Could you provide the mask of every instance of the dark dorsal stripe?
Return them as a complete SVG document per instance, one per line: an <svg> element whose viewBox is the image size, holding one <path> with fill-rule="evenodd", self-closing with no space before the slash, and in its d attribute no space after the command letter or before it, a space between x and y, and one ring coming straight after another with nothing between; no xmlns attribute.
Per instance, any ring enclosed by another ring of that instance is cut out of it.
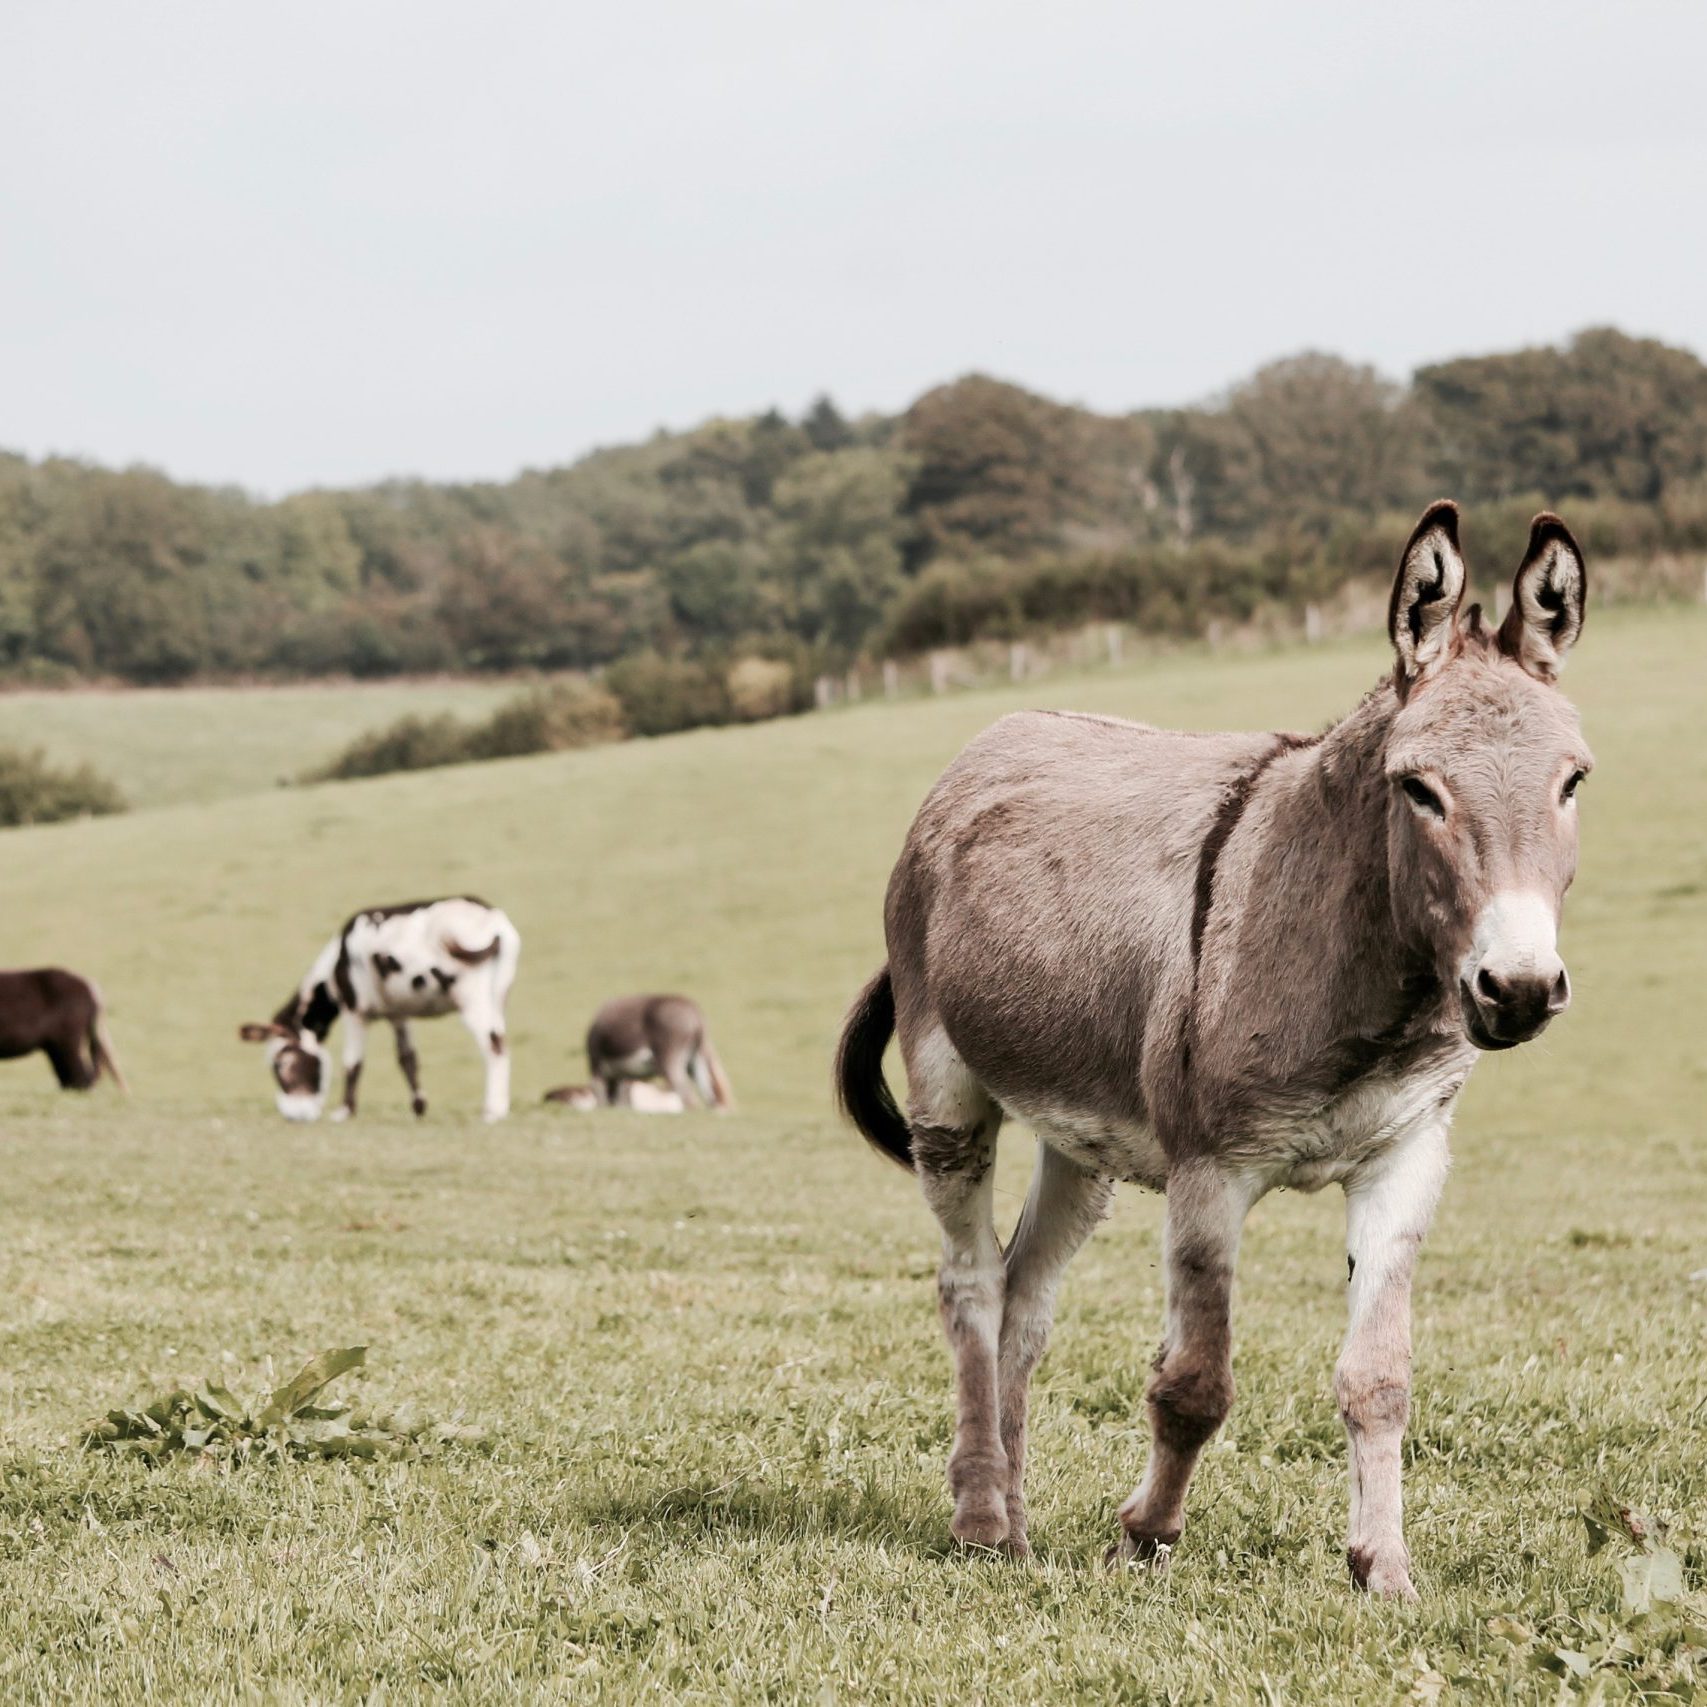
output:
<svg viewBox="0 0 1707 1707"><path fill-rule="evenodd" d="M1222 852L1244 814L1257 783L1268 768L1285 753L1314 744L1320 737L1281 733L1276 735L1271 746L1243 773L1234 779L1226 788L1200 851L1196 877L1190 942L1194 976L1201 957L1202 944L1214 897L1214 882Z"/></svg>

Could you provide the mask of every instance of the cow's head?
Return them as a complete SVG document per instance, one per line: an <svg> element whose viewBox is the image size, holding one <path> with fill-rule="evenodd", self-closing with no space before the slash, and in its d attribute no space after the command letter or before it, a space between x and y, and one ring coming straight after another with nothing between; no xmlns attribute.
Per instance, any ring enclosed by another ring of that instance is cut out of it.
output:
<svg viewBox="0 0 1707 1707"><path fill-rule="evenodd" d="M265 1045L268 1066L275 1083L275 1098L280 1114L292 1121L318 1120L324 1109L330 1074L324 1040L337 1009L324 985L317 985L308 1000L294 998L268 1023L245 1023L238 1029L242 1041Z"/></svg>

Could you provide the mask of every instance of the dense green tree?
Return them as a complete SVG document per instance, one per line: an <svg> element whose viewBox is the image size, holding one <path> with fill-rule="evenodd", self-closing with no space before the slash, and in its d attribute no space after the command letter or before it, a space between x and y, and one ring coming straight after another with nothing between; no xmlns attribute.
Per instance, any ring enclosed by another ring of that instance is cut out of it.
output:
<svg viewBox="0 0 1707 1707"><path fill-rule="evenodd" d="M1438 482L1474 501L1537 491L1556 503L1570 497L1603 497L1650 503L1707 472L1707 368L1690 352L1607 329L1584 331L1562 348L1541 348L1435 364L1418 370L1413 385L1431 431L1433 468Z"/></svg>
<svg viewBox="0 0 1707 1707"><path fill-rule="evenodd" d="M1653 558L1707 548L1707 368L1689 352L1599 329L1562 346L1432 365L1405 388L1330 355L1306 354L1268 365L1207 406L1110 417L1059 404L995 379L975 375L925 393L903 416L848 419L824 396L796 423L773 411L596 451L573 465L494 483L391 481L359 491L313 491L265 504L236 491L181 485L149 471L0 455L0 667L16 678L79 674L168 682L212 672L383 674L443 669L600 668L643 654L630 683L651 727L725 701L731 660L762 657L787 666L793 693L863 650L924 645L1108 616L1178 633L1276 601L1326 598L1349 577L1385 569L1418 505L1445 489L1476 505L1475 526L1509 556L1534 506L1566 503L1592 554Z"/></svg>

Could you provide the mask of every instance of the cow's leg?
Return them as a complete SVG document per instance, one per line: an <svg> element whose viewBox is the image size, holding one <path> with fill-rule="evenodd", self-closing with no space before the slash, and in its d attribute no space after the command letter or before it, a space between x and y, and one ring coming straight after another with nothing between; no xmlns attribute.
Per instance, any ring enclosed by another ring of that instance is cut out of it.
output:
<svg viewBox="0 0 1707 1707"><path fill-rule="evenodd" d="M349 1119L357 1113L357 1093L364 1060L366 1036L366 1022L355 1012L346 1012L344 1016L344 1032L342 1053L344 1072L344 1096L342 1105L333 1111L331 1118L336 1121Z"/></svg>
<svg viewBox="0 0 1707 1707"><path fill-rule="evenodd" d="M1348 1332L1335 1375L1336 1396L1347 1433L1350 1465L1350 1517L1347 1552L1354 1583L1378 1595L1415 1599L1402 1525L1401 1446L1409 1408L1411 1352L1411 1284L1417 1254L1438 1202L1449 1162L1447 1118L1438 1114L1349 1180L1346 1187L1349 1309Z"/></svg>
<svg viewBox="0 0 1707 1707"><path fill-rule="evenodd" d="M470 992L470 997L460 1009L461 1017L479 1046L485 1063L485 1088L483 1112L485 1120L495 1121L508 1115L510 1107L510 1069L504 1013L501 1004L484 993Z"/></svg>
<svg viewBox="0 0 1707 1707"><path fill-rule="evenodd" d="M997 1367L1005 1281L1004 1261L993 1223L993 1169L1001 1112L938 1029L908 1054L909 1116L914 1164L926 1199L942 1230L939 1298L941 1317L955 1368L957 1417L947 1476L955 1503L951 1529L957 1539L969 1545L998 1546L1007 1539L1007 1466L1001 1438Z"/></svg>
<svg viewBox="0 0 1707 1707"><path fill-rule="evenodd" d="M1119 1512L1124 1536L1109 1558L1162 1563L1183 1530L1185 1494L1199 1454L1231 1409L1234 1390L1231 1360L1230 1313L1233 1277L1240 1232L1254 1194L1246 1182L1227 1177L1210 1164L1196 1163L1174 1169L1168 1178L1164 1249L1166 1299L1164 1336L1146 1393L1152 1432L1151 1452L1141 1483Z"/></svg>
<svg viewBox="0 0 1707 1707"><path fill-rule="evenodd" d="M391 1021L395 1035L398 1063L410 1090L412 1111L417 1117L424 1116L428 1104L420 1089L419 1063L407 1022L401 1019L395 1019Z"/></svg>
<svg viewBox="0 0 1707 1707"><path fill-rule="evenodd" d="M1029 1550L1022 1486L1027 1432L1028 1391L1032 1375L1047 1346L1059 1283L1068 1263L1106 1213L1114 1184L1107 1176L1091 1173L1040 1139L1037 1162L1028 1197L1006 1255L1005 1295L999 1346L999 1393L1002 1443L1007 1462L1007 1549L1021 1556Z"/></svg>

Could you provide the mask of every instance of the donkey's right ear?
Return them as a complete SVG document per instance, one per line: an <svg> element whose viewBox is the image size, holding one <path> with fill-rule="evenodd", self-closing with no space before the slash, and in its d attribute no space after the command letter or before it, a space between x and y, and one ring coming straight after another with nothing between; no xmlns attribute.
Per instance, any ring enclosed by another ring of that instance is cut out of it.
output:
<svg viewBox="0 0 1707 1707"><path fill-rule="evenodd" d="M238 1034L242 1041L252 1043L263 1043L280 1034L282 1029L276 1024L245 1023L240 1026Z"/></svg>
<svg viewBox="0 0 1707 1707"><path fill-rule="evenodd" d="M1454 634L1467 579L1458 539L1459 510L1451 500L1440 500L1430 506L1418 523L1403 551L1389 606L1389 631L1397 658L1397 679L1402 691L1446 657Z"/></svg>

